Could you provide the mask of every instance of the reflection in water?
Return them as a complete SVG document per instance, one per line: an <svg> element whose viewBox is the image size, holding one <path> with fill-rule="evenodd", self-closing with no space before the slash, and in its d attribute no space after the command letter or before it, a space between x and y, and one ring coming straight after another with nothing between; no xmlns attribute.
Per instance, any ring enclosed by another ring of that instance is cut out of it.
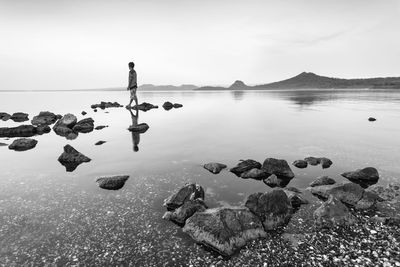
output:
<svg viewBox="0 0 400 267"><path fill-rule="evenodd" d="M233 90L235 91L230 91L233 97L233 99L238 101L243 100L243 99L245 92L246 91L239 91Z"/></svg>
<svg viewBox="0 0 400 267"><path fill-rule="evenodd" d="M139 147L138 147L140 140L140 134L139 132L131 131L132 138L133 150L135 152L139 151ZM131 109L129 109L129 111L131 115L132 123L130 127L131 128L136 128L138 125L139 110L137 109L135 110L135 114L133 113Z"/></svg>

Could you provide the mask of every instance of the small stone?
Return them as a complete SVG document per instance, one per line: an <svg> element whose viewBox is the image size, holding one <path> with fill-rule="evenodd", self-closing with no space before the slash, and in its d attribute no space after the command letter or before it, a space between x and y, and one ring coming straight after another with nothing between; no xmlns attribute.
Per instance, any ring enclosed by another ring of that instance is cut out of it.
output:
<svg viewBox="0 0 400 267"><path fill-rule="evenodd" d="M307 161L303 160L297 160L295 161L291 164L298 168L306 168L308 165Z"/></svg>
<svg viewBox="0 0 400 267"><path fill-rule="evenodd" d="M13 142L9 147L10 150L20 151L24 151L29 150L35 147L38 142L37 140L29 138L21 138L13 141Z"/></svg>
<svg viewBox="0 0 400 267"><path fill-rule="evenodd" d="M119 176L115 176L101 177L96 180L96 182L99 186L101 188L109 190L118 190L122 188L129 177L129 175L117 175Z"/></svg>
<svg viewBox="0 0 400 267"><path fill-rule="evenodd" d="M227 167L227 165L221 163L217 163L211 162L213 163L208 163L203 166L204 168L213 173L216 174L220 173L222 170L223 169Z"/></svg>

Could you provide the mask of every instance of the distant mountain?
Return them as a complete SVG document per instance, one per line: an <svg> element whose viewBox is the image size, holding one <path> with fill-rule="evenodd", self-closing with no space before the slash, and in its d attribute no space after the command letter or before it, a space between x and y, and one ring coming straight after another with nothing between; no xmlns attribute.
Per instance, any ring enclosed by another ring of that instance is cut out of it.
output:
<svg viewBox="0 0 400 267"><path fill-rule="evenodd" d="M196 90L202 90L200 91L209 90L243 90L252 89L252 88L246 85L243 81L237 80L230 86L228 87L215 86L217 87L210 86L206 86L195 89Z"/></svg>
<svg viewBox="0 0 400 267"><path fill-rule="evenodd" d="M144 85L140 85L138 89L142 91L188 91L193 90L198 88L197 86L189 84L184 84L179 86L167 85L160 85L146 84L142 84Z"/></svg>

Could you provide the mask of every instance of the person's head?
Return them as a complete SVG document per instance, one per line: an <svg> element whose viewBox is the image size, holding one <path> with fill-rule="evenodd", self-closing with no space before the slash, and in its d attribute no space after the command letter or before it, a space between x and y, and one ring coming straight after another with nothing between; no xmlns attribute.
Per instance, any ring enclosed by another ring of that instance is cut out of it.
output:
<svg viewBox="0 0 400 267"><path fill-rule="evenodd" d="M140 151L139 150L139 149L138 145L134 145L133 148L134 152Z"/></svg>
<svg viewBox="0 0 400 267"><path fill-rule="evenodd" d="M128 65L129 69L133 70L132 69L134 68L135 64L133 62L129 62Z"/></svg>

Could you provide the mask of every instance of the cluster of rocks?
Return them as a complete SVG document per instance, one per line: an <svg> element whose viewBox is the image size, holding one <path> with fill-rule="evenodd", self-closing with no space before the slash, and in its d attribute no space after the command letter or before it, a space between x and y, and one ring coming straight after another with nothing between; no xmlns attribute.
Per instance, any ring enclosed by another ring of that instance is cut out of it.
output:
<svg viewBox="0 0 400 267"><path fill-rule="evenodd" d="M168 101L167 101L163 104L163 108L168 111L169 110L171 110L173 108L179 108L183 107L183 105L178 103L174 103L174 104Z"/></svg>
<svg viewBox="0 0 400 267"><path fill-rule="evenodd" d="M325 169L330 167L333 163L329 158L323 157L307 157L302 160L297 160L292 163L295 167L300 168L305 168L309 165L315 166L321 164L322 168Z"/></svg>
<svg viewBox="0 0 400 267"><path fill-rule="evenodd" d="M64 152L59 156L58 161L64 166L65 166L67 172L71 172L75 170L79 165L85 162L89 162L92 160L91 159L81 153L71 146L71 145L67 144L64 148Z"/></svg>
<svg viewBox="0 0 400 267"><path fill-rule="evenodd" d="M15 122L21 122L28 121L29 119L29 115L27 113L19 112L14 113L11 115L5 112L0 112L0 119L4 121L6 121L10 119L14 121Z"/></svg>
<svg viewBox="0 0 400 267"><path fill-rule="evenodd" d="M102 101L98 104L93 104L92 103L91 108L95 110L98 108L103 109L117 107L115 108L122 107L124 106L122 105L117 102L106 102Z"/></svg>
<svg viewBox="0 0 400 267"><path fill-rule="evenodd" d="M47 133L51 131L50 127L46 125L32 126L34 125L19 125L21 126L13 127L0 127L0 137L4 138L25 137L31 137L37 135L41 135Z"/></svg>
<svg viewBox="0 0 400 267"><path fill-rule="evenodd" d="M53 127L54 132L58 135L65 137L69 140L75 139L78 135L80 133L88 133L94 130L94 120L91 118L86 118L79 121L77 121L77 117L75 115L71 114L66 114L56 122L56 123Z"/></svg>
<svg viewBox="0 0 400 267"><path fill-rule="evenodd" d="M142 103L138 105L133 106L131 109L142 110L140 111L145 111L145 112L152 109L158 109L158 107L159 106L155 105L145 102Z"/></svg>

